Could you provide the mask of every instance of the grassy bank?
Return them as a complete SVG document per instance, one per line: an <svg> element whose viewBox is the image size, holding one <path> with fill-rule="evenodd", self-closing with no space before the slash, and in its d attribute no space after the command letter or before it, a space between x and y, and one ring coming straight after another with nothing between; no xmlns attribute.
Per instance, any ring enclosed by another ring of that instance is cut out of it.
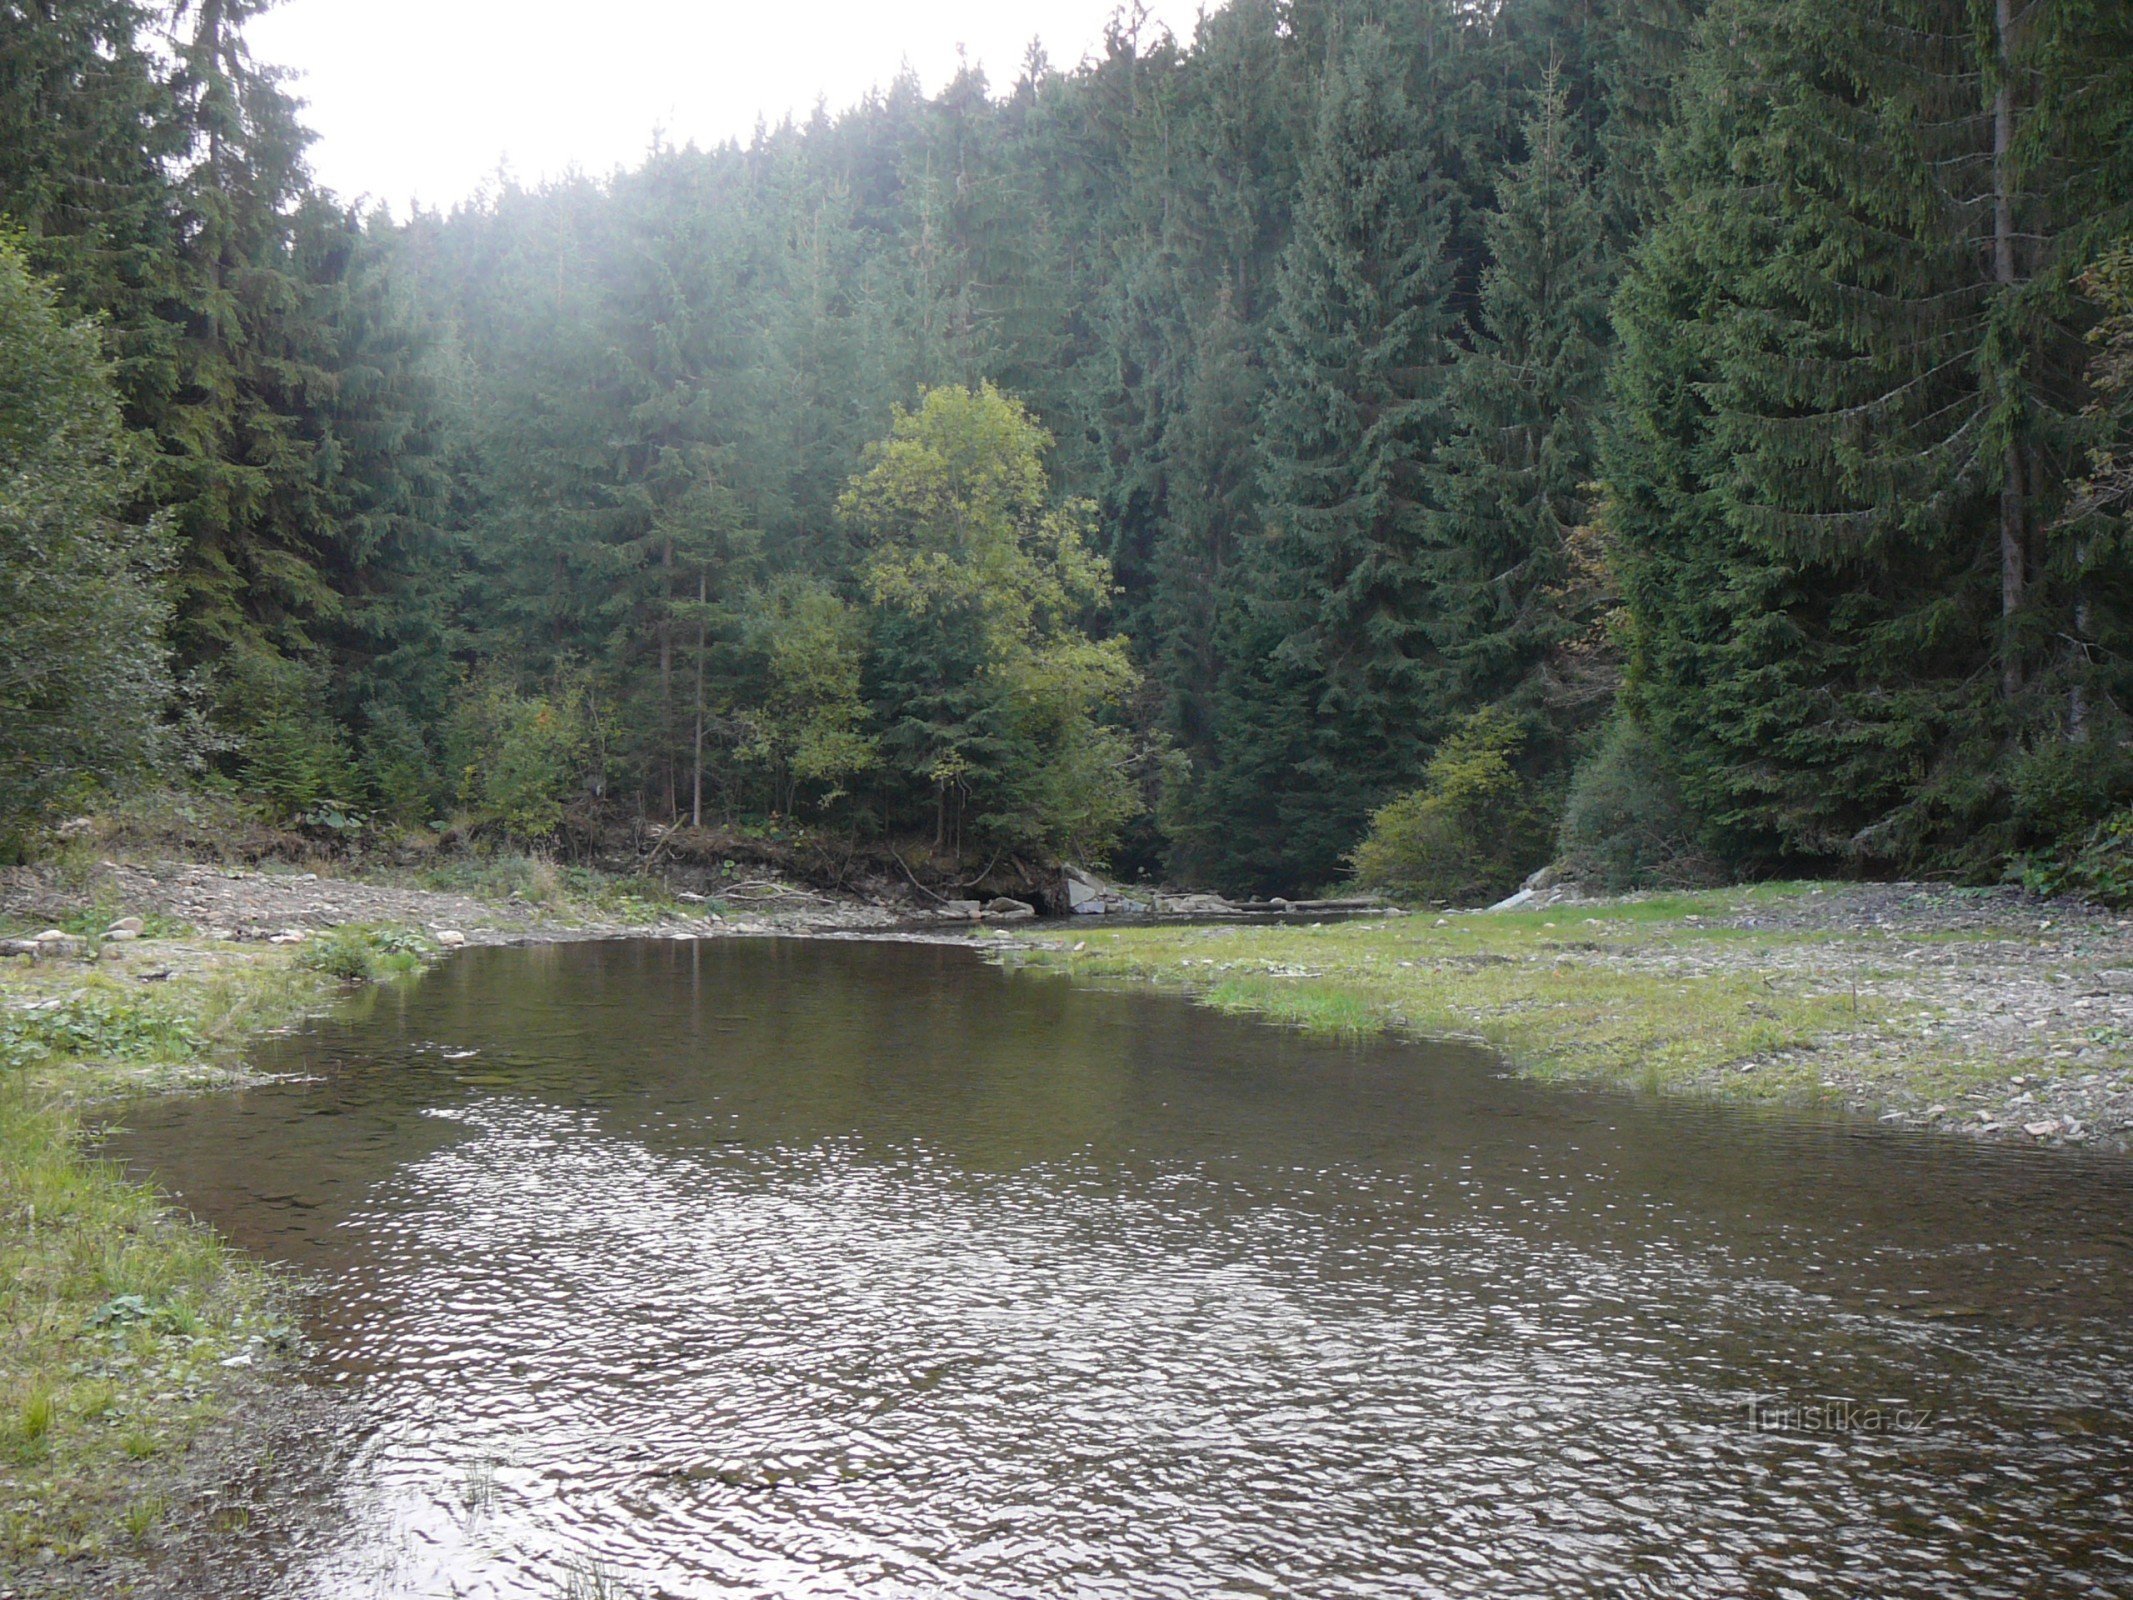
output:
<svg viewBox="0 0 2133 1600"><path fill-rule="evenodd" d="M89 1134L134 1095L232 1079L245 1044L328 1004L346 979L387 976L419 962L412 936L351 929L300 945L216 945L154 918L138 940L105 942L99 934L124 907L92 905L71 920L82 940L64 955L0 960L0 1584L67 1576L151 1547L176 1504L201 1486L195 1453L208 1433L258 1390L258 1375L292 1339L274 1284L214 1237L85 1149Z"/></svg>
<svg viewBox="0 0 2133 1600"><path fill-rule="evenodd" d="M1208 1005L1322 1032L1357 1036L1390 1031L1481 1040L1530 1075L1772 1101L1842 1101L1863 1109L1916 1108L1919 1121L1995 1120L2001 1100L2016 1101L2002 1123L2019 1131L2041 1085L2109 1086L2128 1064L2124 1030L2108 1025L2119 1006L2084 988L2126 963L2124 924L2097 913L2076 917L2006 894L1918 888L1794 884L1581 902L1511 912L1397 916L1309 926L1141 926L1032 934L1012 959L1089 980L1137 980L1179 989Z"/></svg>

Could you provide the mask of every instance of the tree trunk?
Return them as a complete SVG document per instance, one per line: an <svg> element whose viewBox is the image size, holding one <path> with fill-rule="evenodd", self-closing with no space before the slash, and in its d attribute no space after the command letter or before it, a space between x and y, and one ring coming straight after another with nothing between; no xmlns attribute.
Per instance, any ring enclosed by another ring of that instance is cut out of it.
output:
<svg viewBox="0 0 2133 1600"><path fill-rule="evenodd" d="M672 673L672 573L674 552L673 541L669 539L662 546L662 567L667 575L664 581L662 602L665 609L659 624L660 736L664 774L665 802L664 813L671 824L678 811L675 754L671 742L673 736Z"/></svg>
<svg viewBox="0 0 2133 1600"><path fill-rule="evenodd" d="M2001 587L2003 622L2003 692L2010 700L2019 693L2024 675L2014 626L2025 599L2028 563L2026 472L2020 437L2011 417L2006 421L2011 431L2005 445L1999 512ZM2012 158L2014 134L2013 31L2013 0L1995 0L1995 42L1998 72L1993 106L1994 282L2005 293L2017 283ZM2012 385L2013 377L2002 375L2001 384ZM2011 397L2002 391L2003 404Z"/></svg>
<svg viewBox="0 0 2133 1600"><path fill-rule="evenodd" d="M705 704L704 700L705 656L707 645L707 626L703 611L707 601L707 585L705 575L699 574L699 608L696 647L694 736L691 821L692 828L702 828L703 758L705 730Z"/></svg>

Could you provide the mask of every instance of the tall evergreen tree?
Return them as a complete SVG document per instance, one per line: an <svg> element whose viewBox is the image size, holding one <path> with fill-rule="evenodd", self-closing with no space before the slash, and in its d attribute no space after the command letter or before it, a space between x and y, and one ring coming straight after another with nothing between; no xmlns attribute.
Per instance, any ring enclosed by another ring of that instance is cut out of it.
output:
<svg viewBox="0 0 2133 1600"><path fill-rule="evenodd" d="M186 129L165 68L147 42L154 13L138 0L40 0L40 4L0 6L0 214L18 230L31 268L56 284L70 312L100 317L129 422L136 429L156 426L175 380L177 331L166 314L176 286L178 228L168 169L186 149Z"/></svg>
<svg viewBox="0 0 2133 1600"><path fill-rule="evenodd" d="M312 286L302 280L292 256L292 220L308 192L302 152L309 139L275 71L253 61L243 30L263 0L190 0L176 15L189 30L180 44L176 86L191 143L178 187L181 235L179 383L166 419L156 488L173 510L180 541L177 638L183 663L196 666L237 650L291 655L309 648L311 624L335 603L318 567L330 526L318 448L317 414L331 389L331 334Z"/></svg>
<svg viewBox="0 0 2133 1600"><path fill-rule="evenodd" d="M1430 521L1428 628L1433 647L1432 702L1471 708L1517 699L1528 712L1542 709L1544 658L1574 620L1562 614L1567 535L1587 517L1596 416L1605 381L1607 286L1601 210L1589 182L1566 89L1551 70L1525 128L1526 158L1504 173L1486 230L1491 259L1480 286L1481 328L1457 365L1449 400L1459 428L1437 463L1439 509Z"/></svg>
<svg viewBox="0 0 2133 1600"><path fill-rule="evenodd" d="M1215 752L1186 811L1223 822L1199 831L1222 851L1217 877L1242 887L1294 887L1331 880L1375 806L1415 774L1443 712L1424 701L1426 574L1422 563L1425 465L1446 434L1448 201L1429 168L1427 139L1405 91L1406 67L1381 28L1358 28L1325 76L1274 315L1262 436L1264 532L1255 539L1230 600Z"/></svg>
<svg viewBox="0 0 2133 1600"><path fill-rule="evenodd" d="M2086 424L2075 412L2084 353L2071 283L2087 234L2127 203L2094 151L2103 106L2054 74L2087 73L2123 45L2124 9L2045 0L2020 13L1953 0L1733 4L1714 7L1689 73L1684 124L1673 145L1669 212L1643 249L1618 313L1625 347L1608 475L1637 625L1637 702L1683 759L1694 797L1744 860L1827 855L1902 867L1952 857L1982 862L2007 845L2005 772L1993 753L2062 735L2069 701L2046 641L2076 626L2077 544L2052 534ZM2091 630L2119 625L2092 611Z"/></svg>

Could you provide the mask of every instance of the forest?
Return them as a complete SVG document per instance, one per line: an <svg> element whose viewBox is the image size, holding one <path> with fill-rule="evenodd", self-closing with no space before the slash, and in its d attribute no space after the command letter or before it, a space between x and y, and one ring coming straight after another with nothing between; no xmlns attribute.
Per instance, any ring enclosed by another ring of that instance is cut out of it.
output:
<svg viewBox="0 0 2133 1600"><path fill-rule="evenodd" d="M1612 889L1813 872L2133 893L2133 10L2121 0L1229 0L1180 40L1128 9L1078 66L1030 55L1010 83L968 69L934 95L901 76L864 101L711 149L654 143L633 169L519 185L406 217L323 190L308 173L300 88L246 45L261 0L0 0L0 850L24 852L50 823L144 784L210 790L328 839L442 835L561 850L609 829L811 830L945 864L1065 860L1245 894L1356 884L1449 903L1496 896L1548 861Z"/></svg>

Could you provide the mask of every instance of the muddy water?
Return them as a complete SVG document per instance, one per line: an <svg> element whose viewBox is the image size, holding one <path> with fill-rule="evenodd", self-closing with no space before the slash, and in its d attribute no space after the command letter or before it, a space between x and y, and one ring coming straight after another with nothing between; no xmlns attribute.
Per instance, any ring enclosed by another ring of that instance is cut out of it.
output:
<svg viewBox="0 0 2133 1600"><path fill-rule="evenodd" d="M924 947L738 941L470 951L357 1016L274 1048L267 1065L302 1076L239 1094L143 1107L116 1147L248 1249L309 1276L316 1376L337 1424L293 1495L227 1550L228 1580L262 1560L280 1596L646 1596L2035 1596L2133 1594L2133 1166L1980 1148L1864 1127L1534 1088L1457 1049L1323 1044L1151 995L1086 992Z"/></svg>

